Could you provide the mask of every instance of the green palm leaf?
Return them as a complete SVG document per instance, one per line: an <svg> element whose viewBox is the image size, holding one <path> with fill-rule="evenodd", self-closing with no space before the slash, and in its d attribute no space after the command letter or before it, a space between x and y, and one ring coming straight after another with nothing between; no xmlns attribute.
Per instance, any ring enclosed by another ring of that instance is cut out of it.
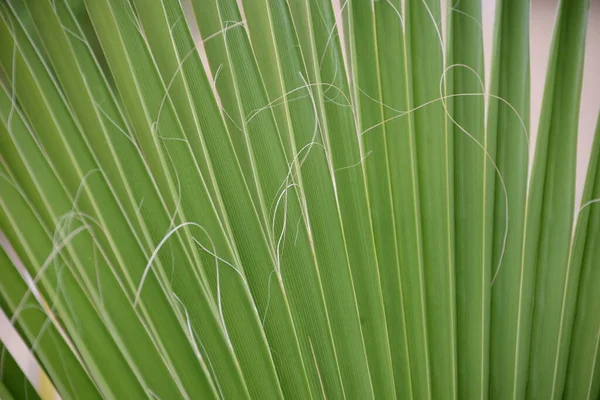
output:
<svg viewBox="0 0 600 400"><path fill-rule="evenodd" d="M0 7L0 306L62 398L167 399L225 398L472 399L596 399L600 393L598 267L600 130L596 132L582 204L575 209L575 160L589 0L560 1L533 164L529 167L529 2L500 0L497 5L490 83L486 86L481 0L461 0L443 8L437 0L268 0L5 0ZM0 347L0 399L52 398L54 392L19 370L18 355L8 343Z"/></svg>

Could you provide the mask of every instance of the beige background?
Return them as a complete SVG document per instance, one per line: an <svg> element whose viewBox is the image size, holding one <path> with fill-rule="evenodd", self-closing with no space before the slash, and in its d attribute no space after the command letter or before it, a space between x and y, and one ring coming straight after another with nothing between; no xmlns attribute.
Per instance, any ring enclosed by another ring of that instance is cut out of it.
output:
<svg viewBox="0 0 600 400"><path fill-rule="evenodd" d="M596 122L600 108L600 0L591 0L586 47L583 88L579 124L576 206L579 207L582 192L593 139ZM532 146L530 150L532 160L545 79L546 69L558 0L532 0L530 34L531 58L531 129ZM483 15L484 37L486 49L486 66L488 66L491 49L495 0L483 0Z"/></svg>

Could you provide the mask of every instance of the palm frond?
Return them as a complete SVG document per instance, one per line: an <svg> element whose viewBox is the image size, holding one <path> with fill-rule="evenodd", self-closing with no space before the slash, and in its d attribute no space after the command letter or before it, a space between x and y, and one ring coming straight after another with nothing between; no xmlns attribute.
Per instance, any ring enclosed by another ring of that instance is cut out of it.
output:
<svg viewBox="0 0 600 400"><path fill-rule="evenodd" d="M321 0L9 0L0 3L0 306L62 398L158 399L241 398L594 399L600 394L598 266L600 129L596 134L581 206L575 206L576 148L589 0L561 1L558 10L533 163L528 160L530 141L529 1L497 0L490 84L486 86L481 0L462 0L443 7L438 0L333 1ZM38 398L51 398L38 382L27 382L9 349L0 346L0 398Z"/></svg>

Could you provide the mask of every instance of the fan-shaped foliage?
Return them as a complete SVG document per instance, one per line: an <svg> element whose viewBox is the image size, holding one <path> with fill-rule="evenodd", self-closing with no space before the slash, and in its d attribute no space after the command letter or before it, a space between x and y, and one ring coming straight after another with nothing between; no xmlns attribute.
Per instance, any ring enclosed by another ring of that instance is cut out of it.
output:
<svg viewBox="0 0 600 400"><path fill-rule="evenodd" d="M529 1L498 0L490 84L485 86L480 0L459 0L443 11L436 0L348 0L340 4L324 0L192 0L189 11L176 0L9 0L0 2L0 303L63 399L325 398L376 399L595 399L599 396L600 282L600 133L596 134L582 205L574 202L576 147L588 0L560 1L549 62L535 155L529 170ZM17 364L2 350L0 396L27 398ZM35 384L42 397L51 397Z"/></svg>

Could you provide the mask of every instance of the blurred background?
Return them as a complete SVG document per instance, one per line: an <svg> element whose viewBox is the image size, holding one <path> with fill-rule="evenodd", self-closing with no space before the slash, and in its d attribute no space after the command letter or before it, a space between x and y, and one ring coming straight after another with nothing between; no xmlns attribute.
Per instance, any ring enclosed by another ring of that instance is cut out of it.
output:
<svg viewBox="0 0 600 400"><path fill-rule="evenodd" d="M582 96L579 123L577 174L576 207L579 207L596 124L600 107L600 0L591 0L586 46ZM546 69L555 18L558 4L558 0L531 0L530 42L531 60L531 118L530 135L532 139L530 151L530 160L532 160L545 81ZM486 78L489 78L489 69L493 36L493 27L495 4L496 0L483 0L483 16L484 42L486 57Z"/></svg>

